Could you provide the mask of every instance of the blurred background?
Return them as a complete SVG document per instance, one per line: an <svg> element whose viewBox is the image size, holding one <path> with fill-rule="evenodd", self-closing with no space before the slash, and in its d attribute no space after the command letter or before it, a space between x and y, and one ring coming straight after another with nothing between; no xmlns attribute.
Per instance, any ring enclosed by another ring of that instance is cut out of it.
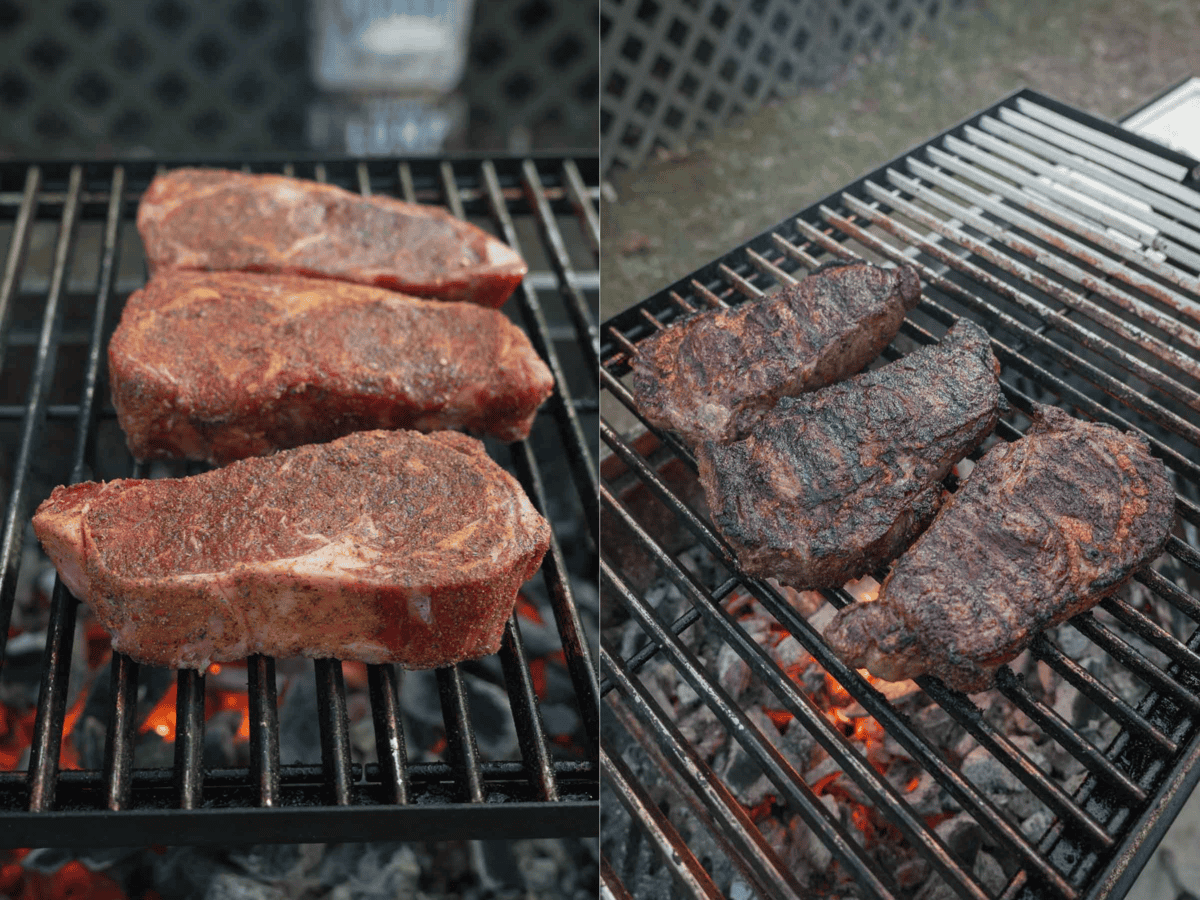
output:
<svg viewBox="0 0 1200 900"><path fill-rule="evenodd" d="M565 0L143 0L0 0L0 153L7 157L111 157L247 153L310 149L328 153L370 153L593 149L597 146L598 80L595 3Z"/></svg>

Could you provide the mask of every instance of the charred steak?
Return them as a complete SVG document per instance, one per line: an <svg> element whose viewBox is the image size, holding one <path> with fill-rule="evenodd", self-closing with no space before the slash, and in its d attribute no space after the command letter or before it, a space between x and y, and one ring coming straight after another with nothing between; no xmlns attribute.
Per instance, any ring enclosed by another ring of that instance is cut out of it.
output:
<svg viewBox="0 0 1200 900"><path fill-rule="evenodd" d="M1173 522L1174 497L1163 463L1151 456L1146 441L1106 425L1081 422L1053 407L1036 406L1032 425L1021 440L991 448L924 534L897 563L883 583L878 601L847 607L834 618L824 636L843 660L889 681L934 674L953 687L968 692L988 688L999 665L1016 657L1039 632L1088 609L1121 587L1136 569L1159 554Z"/></svg>
<svg viewBox="0 0 1200 900"><path fill-rule="evenodd" d="M747 432L761 414L775 405L779 398L814 390L855 373L876 357L894 337L907 312L917 305L921 289L913 267L883 268L858 262L823 266L799 282L763 299L725 310L712 310L695 314L640 342L633 363L633 394L642 414L653 424L676 431L693 445L703 441L727 441Z"/></svg>
<svg viewBox="0 0 1200 900"><path fill-rule="evenodd" d="M801 589L838 586L872 571L896 557L931 522L941 500L942 482L952 465L980 444L995 426L1000 412L999 365L991 353L987 333L970 321L960 320L938 345L922 348L884 367L796 398L784 398L758 421L748 436L732 443L705 442L696 449L700 478L716 525L735 550L740 564L750 574L769 576Z"/></svg>
<svg viewBox="0 0 1200 900"><path fill-rule="evenodd" d="M273 272L322 277L373 285L440 300L467 301L489 307L500 307L520 282L528 267L515 251L482 230L436 207L411 204L386 196L362 196L336 186L270 174L254 175L225 170L180 168L156 176L141 199L136 220L152 273L171 268Z"/></svg>
<svg viewBox="0 0 1200 900"><path fill-rule="evenodd" d="M437 667L496 652L520 585L536 572L548 546L549 529L514 479L490 460L479 441L459 433L361 432L328 444L307 446L183 479L111 481L56 488L33 517L34 529L69 590L90 607L113 638L113 647L146 664L203 670L210 662L241 659L253 653L398 663L409 668Z"/></svg>
<svg viewBox="0 0 1200 900"><path fill-rule="evenodd" d="M108 349L113 401L134 457L181 457L222 463L376 428L409 428L422 431L463 427L509 441L527 437L537 409L553 390L553 377L520 330L497 310L420 300L381 289L319 279L231 272L162 272L129 298Z"/></svg>

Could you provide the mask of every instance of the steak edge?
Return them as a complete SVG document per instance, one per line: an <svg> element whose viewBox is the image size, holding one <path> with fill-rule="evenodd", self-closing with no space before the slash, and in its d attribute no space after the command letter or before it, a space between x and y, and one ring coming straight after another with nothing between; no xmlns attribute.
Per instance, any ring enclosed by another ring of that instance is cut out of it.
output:
<svg viewBox="0 0 1200 900"><path fill-rule="evenodd" d="M272 174L251 174L219 169L178 168L156 176L139 203L137 223L152 274L170 268L206 270L241 270L324 277L382 287L422 297L453 301L467 301L493 308L503 305L528 270L520 255L498 239L438 207L419 205L380 195L363 196L333 185Z"/></svg>
<svg viewBox="0 0 1200 900"><path fill-rule="evenodd" d="M1034 404L1032 425L1020 441L997 444L982 458L927 531L891 569L875 602L855 604L839 612L824 634L830 645L846 662L892 682L931 673L958 690L974 692L991 686L997 667L1017 656L1042 631L1086 610L1122 587L1139 567L1159 555L1173 523L1174 497L1163 463L1151 456L1145 440L1107 425L1081 422L1059 409Z"/></svg>
<svg viewBox="0 0 1200 900"><path fill-rule="evenodd" d="M58 487L33 516L34 529L68 589L91 609L113 637L113 648L145 664L204 670L212 661L238 660L255 653L396 663L408 668L438 667L496 652L520 586L536 572L549 545L549 528L515 480L489 458L480 442L459 433L375 432L358 433L328 444L303 447L183 479L125 480Z"/></svg>
<svg viewBox="0 0 1200 900"><path fill-rule="evenodd" d="M508 441L527 438L539 405L553 392L554 379L523 333L500 312L475 306L426 301L367 286L294 276L176 271L161 273L129 298L108 348L112 398L130 450L136 458L179 457L221 463L339 437L358 430L406 428L423 431L461 427Z"/></svg>
<svg viewBox="0 0 1200 900"><path fill-rule="evenodd" d="M643 416L654 425L676 431L691 443L731 440L751 429L755 421L781 398L811 391L851 375L873 360L895 336L907 312L919 303L920 285L916 270L909 265L886 269L863 262L822 265L802 280L770 296L729 309L710 310L694 314L639 342L632 364L634 397Z"/></svg>
<svg viewBox="0 0 1200 900"><path fill-rule="evenodd" d="M1003 401L999 385L999 368L985 330L963 318L936 345L924 347L888 365L799 397L781 399L775 408L761 417L746 438L728 443L707 442L697 447L699 474L715 524L737 554L739 564L747 572L803 589L838 586L876 570L900 554L931 522L941 502L942 480L956 462L978 446L997 424Z"/></svg>

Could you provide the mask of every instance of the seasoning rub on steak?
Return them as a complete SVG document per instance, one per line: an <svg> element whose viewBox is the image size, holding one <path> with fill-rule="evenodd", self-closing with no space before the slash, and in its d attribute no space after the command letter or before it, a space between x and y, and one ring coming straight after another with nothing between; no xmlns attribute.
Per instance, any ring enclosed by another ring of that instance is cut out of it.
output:
<svg viewBox="0 0 1200 900"><path fill-rule="evenodd" d="M328 444L307 446L182 479L111 481L56 488L33 517L34 529L69 590L90 607L113 638L113 647L146 664L203 670L213 661L237 660L254 653L397 663L409 668L438 667L496 652L521 584L535 573L548 547L549 529L515 480L490 460L479 441L459 433L362 432Z"/></svg>
<svg viewBox="0 0 1200 900"><path fill-rule="evenodd" d="M642 414L653 424L676 431L691 443L730 440L748 431L757 419L782 397L793 396L822 387L857 372L880 353L896 334L907 312L919 303L920 281L913 267L882 268L863 262L829 264L815 270L802 280L768 297L732 308L699 312L640 342L633 362L633 395Z"/></svg>
<svg viewBox="0 0 1200 900"><path fill-rule="evenodd" d="M928 530L896 564L883 583L878 601L857 604L839 612L824 634L828 643L847 662L893 682L932 673L956 689L971 692L988 688L998 667L1017 656L1039 632L1086 610L1120 588L1139 567L1159 555L1173 522L1174 496L1163 463L1150 455L1146 440L1106 425L1082 422L1055 408L1035 405L1032 425L1021 440L992 447L941 511Z"/></svg>
<svg viewBox="0 0 1200 900"><path fill-rule="evenodd" d="M325 280L246 273L165 272L129 298L108 349L113 400L131 452L136 458L181 457L222 463L375 428L409 428L422 431L462 427L509 441L527 437L539 405L553 392L553 378L520 329L494 309L419 300L381 289Z"/></svg>
<svg viewBox="0 0 1200 900"><path fill-rule="evenodd" d="M382 195L363 196L332 185L271 174L254 175L219 169L177 168L155 177L140 201L137 223L152 274L170 268L201 270L242 270L323 277L383 287L418 296L450 301L467 301L493 308L501 306L520 282L528 267L516 252L491 235L437 207L413 204Z"/></svg>
<svg viewBox="0 0 1200 900"><path fill-rule="evenodd" d="M963 318L935 345L922 348L888 365L799 397L781 399L775 408L761 417L746 438L729 443L705 442L697 448L699 475L716 525L736 552L743 570L803 589L838 586L879 568L902 552L931 521L942 499L942 480L956 462L978 446L996 425L1003 401L998 382L999 370L984 329Z"/></svg>

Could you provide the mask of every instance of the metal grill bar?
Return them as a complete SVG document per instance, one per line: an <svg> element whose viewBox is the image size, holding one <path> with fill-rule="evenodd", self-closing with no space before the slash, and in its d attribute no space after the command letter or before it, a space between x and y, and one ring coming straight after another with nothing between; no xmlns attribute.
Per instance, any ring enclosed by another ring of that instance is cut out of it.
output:
<svg viewBox="0 0 1200 900"><path fill-rule="evenodd" d="M352 803L352 781L345 688L342 666L338 659L320 659L314 661L323 766L325 774L327 791L331 802L342 807Z"/></svg>
<svg viewBox="0 0 1200 900"><path fill-rule="evenodd" d="M124 808L129 803L133 757L133 745L136 738L137 677L138 664L122 653L114 653L111 665L111 714L106 738L104 764L105 780L105 796L107 808L114 811Z"/></svg>
<svg viewBox="0 0 1200 900"><path fill-rule="evenodd" d="M506 623L500 655L506 684L512 702L512 709L523 759L530 773L530 781L544 800L558 800L558 792L544 728L516 616L512 615Z"/></svg>
<svg viewBox="0 0 1200 900"><path fill-rule="evenodd" d="M791 284L797 264L811 269L820 261L806 250L854 258L853 244L893 261L915 264L928 290L917 310L944 326L954 323L959 303L993 330L993 350L1010 374L1000 383L1015 409L1029 414L1039 389L1095 419L1142 434L1177 476L1176 510L1185 522L1200 523L1200 509L1190 495L1200 483L1194 452L1200 433L1180 408L1200 409L1197 389L1200 307L1189 295L1200 288L1194 275L1144 252L1126 234L1186 265L1192 251L1162 237L1165 233L1192 246L1192 196L1186 188L1111 155L1115 147L1162 162L1179 179L1192 168L1104 126L1078 122L1025 91L860 180L605 324L601 387L637 415L636 404L619 380L644 336L694 309L761 297L769 284ZM999 731L982 720L974 704L929 679L918 679L925 691L1060 819L1034 848L923 745L919 736L907 747L904 724L875 690L829 654L817 632L768 585L744 577L728 548L628 442L602 421L601 437L626 468L732 576L721 587L742 585L905 750L1022 864L1003 896L1097 896L1096 886L1130 869L1129 858L1149 831L1130 831L1134 815L1145 827L1165 778L1174 787L1184 778L1176 763L1189 754L1200 681L1200 628L1182 642L1144 613L1116 597L1101 606L1112 625L1089 613L1072 620L1074 628L1151 689L1135 708L1041 635L1030 650L1124 730L1103 750L1077 732L1006 667L997 675L999 691L1091 774L1070 796ZM629 514L616 518L709 623L719 621L723 611L702 585L661 550ZM1155 596L1194 623L1200 619L1200 599L1148 568L1137 577ZM610 658L628 674L692 621L678 615L673 627L638 622L648 641L629 661ZM719 637L749 663L755 644L730 617ZM1031 155L982 130L991 123L1017 122ZM1197 572L1200 554L1180 537L1173 537L1165 552ZM649 427L666 451L695 472L695 460L673 436ZM1122 189L1165 215L1113 202L1107 191ZM980 149L987 140L1019 160L1024 170ZM1110 364L1138 376L1138 387L1127 385L1101 368ZM922 344L938 339L911 321L903 333ZM767 660L758 674L771 688L784 674ZM996 432L1007 441L1021 437L1021 430L1003 421ZM854 602L844 591L825 591L835 607ZM1164 669L1142 652L1150 645L1169 661ZM616 515L621 503L602 487L604 506ZM897 221L895 215L932 231L928 237ZM1160 402L1144 395L1142 383L1166 395ZM1059 169L1062 163L1088 176L1080 181ZM603 562L606 582L623 577ZM1166 214L1179 220L1162 228Z"/></svg>
<svg viewBox="0 0 1200 900"><path fill-rule="evenodd" d="M1173 336L1190 334L1192 330L1174 316L1182 316L1200 320L1200 312L1179 293L1098 252L1064 234L1042 225L1036 220L970 187L960 180L946 177L943 172L910 158L908 167L922 179L945 191L950 191L997 218L1002 219L1103 273L1110 278L1115 278L1148 295L1169 307L1173 315L1165 315L1137 298L1130 298L1125 309ZM937 204L944 201L944 196L929 189L890 168L886 173L890 182L927 202ZM1087 276L1090 280L1080 283L1089 289L1110 283ZM1056 254L1042 254L1060 265L1068 265ZM1130 296L1122 292L1117 295L1122 298Z"/></svg>
<svg viewBox="0 0 1200 900"><path fill-rule="evenodd" d="M369 690L374 719L376 747L388 800L393 803L404 804L409 803L409 780L407 755L401 719L396 671L393 665L373 665L368 667Z"/></svg>
<svg viewBox="0 0 1200 900"><path fill-rule="evenodd" d="M203 765L205 682L202 673L181 672L176 683L175 768L155 770L134 768L139 666L121 654L114 654L103 768L99 771L59 771L76 601L59 586L52 602L53 618L37 711L36 740L29 772L0 773L0 832L10 845L134 845L172 836L172 843L225 843L241 840L357 840L366 832L425 839L511 837L596 833L599 763L558 760L542 724L517 623L509 622L500 661L521 747L520 761L481 762L474 744L462 674L451 672L447 763L407 763L395 670L389 666L367 667L380 764L363 767L350 761L345 692L340 663L318 662L322 766L280 766L274 659L254 656L247 665L251 741L249 769L206 769ZM118 240L155 166L136 163L107 167L22 166L26 189L10 198L13 228L0 293L0 363L9 344L35 347L29 404L0 408L0 417L21 418L23 456L14 454L13 489L5 519L0 614L9 623L31 496L28 479L45 421L74 421L72 482L89 476L99 422L111 421L116 413L102 403L104 346L114 324ZM487 185L480 161L396 163L388 175L377 162L300 165L320 180L359 180L360 188L381 177L411 199L446 202L460 216L511 205L510 229L517 214L528 216L524 159L492 164L493 184ZM593 751L598 749L595 672L564 558L555 538L555 554L543 569L573 686ZM94 216L102 203L105 218L91 328L62 331L60 307L82 288L68 278L77 220ZM539 159L535 167L544 204L571 203L587 244L597 235L584 209L597 189L583 184L580 166L571 161ZM60 231L51 274L23 280L35 220L52 214ZM87 363L73 378L80 392L73 402L46 403L61 345L87 345ZM559 497L543 491L539 457L524 443L511 447L519 477L544 513ZM47 294L40 333L24 330L15 340L6 327L13 303L26 300L39 284ZM580 416L598 411L595 396L568 397L563 418L581 433ZM543 318L526 327L543 327L534 344L569 341L578 332L570 326L550 328ZM560 285L556 272L539 272L531 280L539 290ZM458 782L468 803L447 802L447 782ZM597 275L576 271L579 289L591 290ZM573 452L571 429L559 428L568 459ZM132 476L148 477L148 465L134 463ZM108 190L92 190L97 180L108 181ZM122 810L121 818L108 819L107 810ZM297 165L278 166L295 175Z"/></svg>
<svg viewBox="0 0 1200 900"><path fill-rule="evenodd" d="M555 393L549 400L565 444L571 449L568 460L578 493L584 504L585 519L594 542L599 545L598 524L597 484L593 458L579 420L574 411L572 397L557 353L552 342L546 339L548 328L535 291L524 281L519 289L522 313L535 348L549 367L556 381ZM480 167L493 216L498 223L505 242L520 254L520 248L512 218L502 197L497 172L489 160Z"/></svg>
<svg viewBox="0 0 1200 900"><path fill-rule="evenodd" d="M925 154L939 166L959 174L999 194L1015 205L1032 212L1065 231L1079 236L1100 247L1185 289L1195 290L1198 284L1195 278L1175 267L1143 252L1136 242L1117 239L1089 222L1052 205L1051 199L1044 194L1052 188L1040 184L1033 176L980 149L973 144L994 149L1002 145L989 135L974 128L967 128L963 131L974 143L968 144L949 136L943 142L947 148L981 166L1009 178L1023 189L1019 190L981 169L966 165L955 157L931 145L923 149ZM911 157L903 161L911 168ZM1069 203L1071 198L1065 198L1063 203Z"/></svg>
<svg viewBox="0 0 1200 900"><path fill-rule="evenodd" d="M250 731L250 780L259 787L259 806L268 807L277 805L280 801L279 771L280 763L278 710L276 704L275 662L273 658L255 654L247 660L247 686L249 701Z"/></svg>
<svg viewBox="0 0 1200 900"><path fill-rule="evenodd" d="M177 805L183 809L196 809L203 805L204 772L203 767L203 757L205 722L204 710L205 678L203 674L191 669L182 669L177 674L175 760L175 779L178 790Z"/></svg>
<svg viewBox="0 0 1200 900"><path fill-rule="evenodd" d="M658 769L667 773L678 771L681 781L686 781L687 789L678 791L687 799L710 833L738 863L738 868L752 883L756 892L763 897L804 897L807 893L767 843L746 812L669 720L665 713L640 683L630 678L627 670L601 647L602 670L609 673L621 693L609 697L608 704L627 731L634 736L645 752L659 755ZM643 727L642 721L652 727L658 743L653 743ZM673 760L669 764L662 755L670 755Z"/></svg>
<svg viewBox="0 0 1200 900"><path fill-rule="evenodd" d="M529 204L535 213L542 239L552 249L551 259L555 272L562 287L561 294L576 331L579 345L585 350L588 374L594 379L598 377L599 359L598 336L592 314L577 283L564 241L545 193L541 185L541 178L532 160L526 160L522 166L522 178Z"/></svg>
<svg viewBox="0 0 1200 900"><path fill-rule="evenodd" d="M568 578L562 551L556 536L552 534L549 549L543 562L542 569L556 626L563 637L563 651L566 664L579 704L579 710L594 759L600 744L599 705L596 684L596 669L593 662L589 642L583 627ZM544 515L547 511L545 486L527 441L510 446L512 459L520 481L537 509Z"/></svg>
<svg viewBox="0 0 1200 900"><path fill-rule="evenodd" d="M466 802L482 803L485 799L474 732L469 723L467 701L460 671L458 665L437 670L437 679L452 767L458 777L460 794Z"/></svg>
<svg viewBox="0 0 1200 900"><path fill-rule="evenodd" d="M660 856L671 870L677 887L686 891L687 896L709 900L723 900L724 896L693 854L687 851L686 845L677 830L641 786L620 757L611 757L602 746L600 752L601 772L607 784L611 785L619 801L629 814L648 833Z"/></svg>
<svg viewBox="0 0 1200 900"><path fill-rule="evenodd" d="M1068 290L976 240L902 199L898 192L892 192L873 182L866 182L864 187L875 199L913 220L956 242L1000 268L1037 286L1045 293L1147 351L1160 360L1195 378L1200 376L1200 363L1173 347L1121 319L1077 292ZM1042 252L1039 248L988 222L968 209L956 205L912 182L907 182L906 190L1039 264L1079 283L1088 290L1161 328L1178 341L1194 348L1200 348L1200 334L1173 319L1159 315L1151 308L1101 280L1093 278L1053 253ZM1200 406L1200 394L1171 379L1164 377L1162 389L1194 409ZM907 181L897 173L888 172L895 184ZM866 207L856 200L847 204L857 211Z"/></svg>

